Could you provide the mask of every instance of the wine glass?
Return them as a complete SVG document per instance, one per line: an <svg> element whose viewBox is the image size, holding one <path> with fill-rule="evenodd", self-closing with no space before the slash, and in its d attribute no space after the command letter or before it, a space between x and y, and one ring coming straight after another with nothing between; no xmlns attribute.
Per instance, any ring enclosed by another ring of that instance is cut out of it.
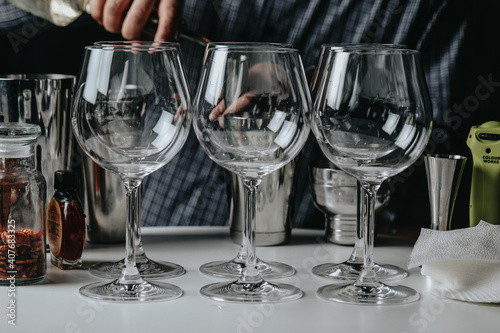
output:
<svg viewBox="0 0 500 333"><path fill-rule="evenodd" d="M170 262L153 260L148 258L142 245L141 226L140 222L136 226L135 251L137 268L142 277L149 279L164 278L171 278L180 276L186 273L184 268L177 264ZM89 272L94 275L99 277L112 279L120 276L125 265L125 259L122 259L117 262L103 262L94 264L89 268ZM139 46L143 47L154 46L152 47L160 46L177 47L180 54L179 45L174 43L151 41L101 41L93 43L94 45L118 47L125 46Z"/></svg>
<svg viewBox="0 0 500 333"><path fill-rule="evenodd" d="M143 45L137 44L86 46L84 62L76 88L71 118L74 134L83 151L96 163L106 169L118 174L124 183L127 194L127 225L125 265L119 278L109 283L93 283L80 288L80 293L90 298L109 301L142 301L174 299L182 295L181 289L170 284L161 282L151 283L142 278L137 268L136 259L137 229L140 222L140 198L138 190L143 178L169 162L182 147L187 138L191 120L189 111L190 100L187 82L181 63L178 47L174 45Z"/></svg>
<svg viewBox="0 0 500 333"><path fill-rule="evenodd" d="M288 284L275 284L264 281L260 273L255 252L255 191L262 177L286 165L300 152L309 134L310 97L303 68L298 51L289 47L260 43L238 44L227 43L223 44L209 44L205 51L201 77L193 105L195 114L194 128L201 145L212 160L228 170L242 177L245 188L245 199L246 211L243 231L244 247L246 244L245 265L237 281L217 283L202 287L200 291L203 296L219 301L264 302L292 300L302 296L301 290Z"/></svg>
<svg viewBox="0 0 500 333"><path fill-rule="evenodd" d="M313 267L312 273L318 276L323 277L330 278L339 283L357 280L362 269L363 265L363 231L361 227L361 216L357 213L356 234L356 238L354 247L352 252L348 259L340 263L325 263ZM407 48L403 45L399 44L357 43L342 43L338 44L328 44L322 45L319 61L311 81L311 91L314 98L320 86L321 81L328 72L324 70L328 65L336 51L341 51L345 49L390 49ZM373 268L378 279L385 282L393 281L399 279L405 278L408 274L406 270L400 267L394 265L373 263ZM364 206L365 197L362 195L358 195L358 210ZM362 191L359 182L357 182L358 192Z"/></svg>
<svg viewBox="0 0 500 333"><path fill-rule="evenodd" d="M364 205L359 212L362 218L363 262L361 273L356 281L347 285L328 285L318 289L318 295L328 300L358 304L385 304L406 303L418 300L419 296L418 292L405 286L389 286L378 280L373 264L374 206L377 191L384 180L399 173L416 161L423 151L429 139L432 122L431 103L417 50L403 49L346 49L334 52L325 67L315 98L312 117L314 133L323 152L329 160L346 172L357 178L361 185Z"/></svg>
<svg viewBox="0 0 500 333"><path fill-rule="evenodd" d="M225 260L220 260L211 262L204 264L199 268L201 272L207 275L218 277L223 277L236 278L240 277L244 270L248 253L248 240L243 236L239 251L235 257L229 261ZM266 261L256 258L256 264L259 271L262 276L269 279L288 277L295 274L295 270L292 266L282 263L274 261ZM291 48L292 45L280 43L261 43L261 45L266 45L270 47L274 47ZM245 47L248 43L231 42L224 45L233 46L238 46ZM223 53L219 52L213 57L224 57ZM238 63L236 60L229 60L234 63L233 66ZM216 71L212 68L212 72ZM237 173L236 173L239 177L241 176Z"/></svg>

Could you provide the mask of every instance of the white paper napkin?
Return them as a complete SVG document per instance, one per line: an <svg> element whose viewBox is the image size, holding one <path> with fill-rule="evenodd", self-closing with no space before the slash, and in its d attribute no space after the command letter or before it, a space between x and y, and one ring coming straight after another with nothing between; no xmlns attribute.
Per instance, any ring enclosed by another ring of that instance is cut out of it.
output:
<svg viewBox="0 0 500 333"><path fill-rule="evenodd" d="M473 302L500 303L500 226L481 221L476 227L447 231L442 231L423 229L413 249L408 267L410 268L422 266L421 273L432 278L435 286L433 293L439 296L454 299Z"/></svg>

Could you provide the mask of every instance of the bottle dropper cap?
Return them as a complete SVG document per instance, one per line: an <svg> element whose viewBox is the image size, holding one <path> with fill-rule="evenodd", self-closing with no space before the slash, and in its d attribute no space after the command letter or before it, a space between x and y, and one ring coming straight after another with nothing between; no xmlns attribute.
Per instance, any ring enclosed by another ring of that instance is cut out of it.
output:
<svg viewBox="0 0 500 333"><path fill-rule="evenodd" d="M77 174L75 171L67 170L59 170L55 172L54 177L54 188L57 190L74 190L78 188L78 183Z"/></svg>

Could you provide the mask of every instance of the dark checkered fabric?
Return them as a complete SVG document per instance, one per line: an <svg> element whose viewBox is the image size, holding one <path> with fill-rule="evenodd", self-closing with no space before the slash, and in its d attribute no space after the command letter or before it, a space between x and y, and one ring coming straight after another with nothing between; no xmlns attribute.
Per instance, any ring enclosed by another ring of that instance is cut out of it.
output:
<svg viewBox="0 0 500 333"><path fill-rule="evenodd" d="M464 32L467 22L454 17L461 7L453 1L385 0L355 1L346 0L270 1L217 0L213 1L187 0L182 14L190 29L200 33L214 41L268 41L289 43L300 49L305 67L313 67L317 63L321 44L336 42L359 42L398 43L427 51L423 58L429 62L424 65L435 109L446 109L450 103L450 79L456 68L455 60L462 45ZM184 149L170 164L147 178L144 183L143 211L144 225L225 225L229 219L225 184L222 169L211 162L191 135ZM315 211L308 182L307 168L309 163L317 157L317 149L313 139L304 149L298 172L298 185L295 203L295 226L321 226L321 221L312 216ZM200 69L203 48L188 42L182 42L182 46L186 68L194 92ZM442 123L444 119L435 119Z"/></svg>
<svg viewBox="0 0 500 333"><path fill-rule="evenodd" d="M214 41L261 41L290 43L300 50L306 68L314 67L318 59L321 45L325 43L353 42L376 43L399 43L420 51L433 105L434 118L433 131L427 153L448 153L468 155L469 151L465 143L470 127L491 120L500 120L500 73L498 63L500 56L498 39L500 0L483 0L472 2L465 0L211 0L184 0L183 17L190 29ZM228 221L228 203L223 169L210 160L199 145L192 131L186 144L178 155L167 165L145 179L143 189L142 221L144 225L226 225ZM416 164L390 181L392 194L389 206L384 211L386 220L403 224L416 223L428 227L429 213L425 173L420 160ZM293 204L295 226L322 227L322 217L313 206L308 179L307 166L318 158L318 149L312 137L303 151L298 171L297 195ZM187 74L194 94L202 60L203 48L184 40L181 44ZM467 200L470 175L466 169L455 208L456 215L467 216ZM6 7L5 0L0 0L0 28L22 17L11 7ZM54 34L43 46L48 49L61 45ZM30 42L26 48L37 44ZM42 67L46 62L39 61ZM75 58L68 54L66 58Z"/></svg>
<svg viewBox="0 0 500 333"><path fill-rule="evenodd" d="M19 9L11 4L6 1L8 0L0 0L0 30L8 29L32 18L32 15Z"/></svg>

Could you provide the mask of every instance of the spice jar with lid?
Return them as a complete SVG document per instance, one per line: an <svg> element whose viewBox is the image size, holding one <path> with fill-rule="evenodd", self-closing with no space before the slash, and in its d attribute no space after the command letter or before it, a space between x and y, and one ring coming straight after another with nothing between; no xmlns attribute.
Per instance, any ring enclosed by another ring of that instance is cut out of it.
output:
<svg viewBox="0 0 500 333"><path fill-rule="evenodd" d="M77 194L78 182L78 178L76 172L72 171L60 171L55 171L54 178L54 184L55 192L48 206L47 213L47 219L48 241L51 254L51 263L61 269L73 269L80 268L82 264L81 256L85 246L86 236L86 228L85 217L82 206Z"/></svg>
<svg viewBox="0 0 500 333"><path fill-rule="evenodd" d="M46 183L44 177L35 167L35 143L41 132L40 126L34 124L16 123L0 123L0 273L0 285L23 284L37 282L43 279L46 273L45 236L45 221Z"/></svg>

